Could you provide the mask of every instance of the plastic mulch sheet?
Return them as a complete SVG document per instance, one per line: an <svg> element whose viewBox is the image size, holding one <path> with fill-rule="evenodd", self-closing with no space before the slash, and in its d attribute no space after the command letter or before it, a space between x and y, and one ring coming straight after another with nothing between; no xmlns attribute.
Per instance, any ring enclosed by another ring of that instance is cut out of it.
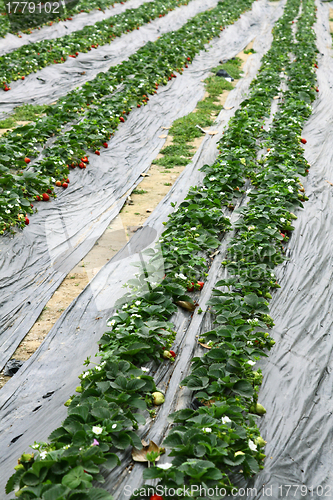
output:
<svg viewBox="0 0 333 500"><path fill-rule="evenodd" d="M170 191L146 222L143 228L135 234L127 245L98 273L87 287L63 314L39 349L1 390L0 431L3 452L0 458L0 490L11 474L18 456L36 440L45 440L53 429L59 425L67 413L63 404L74 391L78 381L77 377L87 356L93 356L97 351L97 342L103 333L107 319L112 313L114 302L125 293L122 285L132 277L137 270L129 264L138 260L138 252L148 243L152 245L164 229L163 223L172 209L170 202L180 203L186 195L190 186L200 183L203 174L198 170L202 165L214 162L217 155L216 143L229 119L238 107L259 67L261 55L267 51L271 43L271 31L273 23L282 15L284 1L272 4L265 1L255 2L254 10L246 14L223 33L222 37L213 42L209 51L199 55L182 82L182 77L177 78L173 86L163 89L163 100L159 94L148 105L153 106L142 119L145 124L144 135L149 131L151 117L158 113L159 108L164 112L179 107L184 115L194 108L194 100L203 96L203 87L200 81L220 59L233 57L256 36L255 47L256 53L250 57L244 70L245 76L229 95L226 106L234 109L222 111L213 130L220 130L217 136L206 136L192 163L187 166ZM180 311L172 319L178 331L175 346L179 355L172 366L161 366L154 375L158 386L167 388L166 401L155 420L139 430L141 435L161 443L167 430L166 414L174 408L189 405L190 393L178 391L179 382L185 375L196 347L195 335L209 320L204 314L191 316L187 313ZM106 479L105 487L117 498L122 498L124 485L129 481L125 468L131 459L129 453L124 452L121 467L110 473ZM217 272L226 244L225 239L221 245L221 253L214 260L210 275L198 300L202 308L208 299L217 277ZM141 480L142 466L138 464L132 471L131 480L138 484ZM159 144L150 155L148 145L143 144L145 158L152 159L161 145ZM169 125L174 118L169 113L164 117L163 125ZM139 114L134 113L130 119L128 133L132 130L133 122ZM124 144L118 154L128 151L129 145ZM128 138L120 132L119 149L122 138L126 143ZM182 93L184 98L178 99Z"/></svg>
<svg viewBox="0 0 333 500"><path fill-rule="evenodd" d="M65 63L50 65L35 73L28 75L24 81L20 80L10 83L11 91L1 93L0 110L0 115L11 112L15 106L26 104L50 104L74 89L93 79L98 73L107 71L110 67L118 64L125 60L148 42L154 42L163 34L171 31L180 29L189 19L202 12L217 5L218 0L191 0L187 6L182 6L168 13L165 17L155 19L151 23L141 26L139 30L135 30L113 40L111 44L102 45L97 48L86 53L81 53L76 59L68 58Z"/></svg>
<svg viewBox="0 0 333 500"><path fill-rule="evenodd" d="M162 126L169 126L176 119L191 112L204 94L203 80L220 59L234 56L256 36L265 25L268 14L277 12L276 4L269 5L266 0L254 2L253 10L244 14L240 20L223 31L222 35L209 45L209 52L202 52L185 72L151 98L147 106L134 110L109 143L109 148L99 156L91 155L89 167L82 172L76 169L71 172L69 187L61 192L51 203L39 203L38 213L31 217L29 226L13 237L1 237L0 242L0 324L1 340L0 369L5 364L34 323L45 305L69 271L85 256L123 206L128 192L139 182L141 173L148 168L165 142L159 138Z"/></svg>
<svg viewBox="0 0 333 500"><path fill-rule="evenodd" d="M257 488L251 498L286 498L289 484L289 497L297 499L333 497L333 443L332 424L333 402L333 357L332 318L333 290L333 151L333 64L329 26L329 4L316 1L318 21L315 26L319 51L317 76L319 92L313 106L313 113L303 129L302 137L306 138L305 155L311 166L308 176L303 181L309 201L304 202L304 208L297 211L298 220L294 222L295 229L288 244L288 256L290 260L277 268L276 276L282 288L273 293L270 313L276 323L271 334L277 342L268 357L257 364L262 368L264 377L258 400L268 411L259 423L262 436L267 442L265 449L266 457L264 470L256 476L251 484L241 486Z"/></svg>
<svg viewBox="0 0 333 500"><path fill-rule="evenodd" d="M110 17L121 13L128 9L136 8L144 3L155 0L130 0L123 4L118 3L104 11L94 10L88 13L89 12L80 13L72 17L72 21L62 21L55 23L51 26L44 26L39 29L34 29L31 34L22 34L20 38L14 34L8 33L5 37L0 39L0 55L3 55L16 49L22 46L48 39L52 39L61 37L82 29L88 25L92 25L99 21L107 19Z"/></svg>

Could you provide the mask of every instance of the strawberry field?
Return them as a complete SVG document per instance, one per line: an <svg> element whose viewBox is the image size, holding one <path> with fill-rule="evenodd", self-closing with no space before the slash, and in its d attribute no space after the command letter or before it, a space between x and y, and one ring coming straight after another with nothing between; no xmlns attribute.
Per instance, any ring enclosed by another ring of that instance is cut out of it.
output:
<svg viewBox="0 0 333 500"><path fill-rule="evenodd" d="M331 161L333 72L330 25L331 6L318 0L129 0L122 2L80 0L52 18L45 14L19 32L3 5L0 21L0 247L0 371L1 499L98 500L197 498L316 498L333 495L331 479L331 244L332 174ZM90 262L85 283L68 298L32 349L31 335L58 296L66 295L64 285ZM103 265L93 255L107 241ZM124 238L118 244L120 219ZM18 366L8 375L12 361Z"/></svg>

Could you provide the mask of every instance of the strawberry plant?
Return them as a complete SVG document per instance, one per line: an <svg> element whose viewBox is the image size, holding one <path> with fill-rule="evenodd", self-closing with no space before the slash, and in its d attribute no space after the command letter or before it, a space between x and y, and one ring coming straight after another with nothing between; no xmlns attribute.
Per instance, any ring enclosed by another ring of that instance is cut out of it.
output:
<svg viewBox="0 0 333 500"><path fill-rule="evenodd" d="M23 46L11 52L0 57L1 75L0 80L5 88L13 79L15 81L20 79L24 76L37 71L49 65L56 64L60 64L66 61L68 57L76 58L81 53L86 53L99 46L111 43L111 41L125 33L132 31L158 17L163 16L171 10L181 5L187 5L190 0L156 0L153 2L147 2L135 9L128 9L123 13L84 27L83 29L57 39L45 40Z"/></svg>
<svg viewBox="0 0 333 500"><path fill-rule="evenodd" d="M49 21L47 17L40 16L39 18L40 24L35 28L38 28L44 24L53 25L53 24L62 20L72 20L71 16L83 12L89 12L95 9L103 10L110 7L114 6L115 3L124 3L128 0L112 0L114 1L106 0L81 0L77 3L72 5L71 9L68 5L66 8L66 13L59 17ZM17 30L15 26L11 26L8 16L6 7L5 6L5 2L2 0L0 2L0 36L4 37L8 33L12 33L17 34ZM33 33L31 27L26 28L21 31L29 34Z"/></svg>
<svg viewBox="0 0 333 500"><path fill-rule="evenodd" d="M147 104L148 95L156 93L156 86L167 84L169 76L178 69L181 73L185 62L189 63L197 53L204 48L204 44L220 33L222 27L233 22L245 9L250 7L252 0L240 0L236 6L232 0L227 0L210 11L199 14L185 24L180 30L163 35L154 43L149 42L126 61L109 69L107 73L101 73L93 80L73 91L45 110L47 115L37 119L35 123L17 127L13 131L5 133L0 140L2 197L6 199L14 184L19 194L14 205L9 208L5 208L5 201L0 207L0 234L14 226L24 227L22 220L26 212L25 207L38 198L42 192L38 188L38 181L52 190L57 179L69 176L69 168L78 165L89 149L96 151L104 142L108 141L128 113L140 103ZM44 148L42 158L35 162L27 176L23 170L26 166L24 158L36 158L47 141L55 132L60 133L63 126L69 123L75 123L68 131L60 135L51 146ZM37 181L32 184L28 182L32 177ZM16 176L12 173L15 166L17 170Z"/></svg>

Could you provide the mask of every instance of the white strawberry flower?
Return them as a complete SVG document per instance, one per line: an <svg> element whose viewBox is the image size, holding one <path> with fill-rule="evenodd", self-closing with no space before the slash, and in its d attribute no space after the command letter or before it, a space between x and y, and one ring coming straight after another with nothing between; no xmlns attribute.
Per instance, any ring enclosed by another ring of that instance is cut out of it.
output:
<svg viewBox="0 0 333 500"><path fill-rule="evenodd" d="M97 435L101 434L103 432L103 428L99 426L93 426L92 428L92 432Z"/></svg>
<svg viewBox="0 0 333 500"><path fill-rule="evenodd" d="M172 463L166 463L158 465L157 466L158 468L166 470L172 467Z"/></svg>
<svg viewBox="0 0 333 500"><path fill-rule="evenodd" d="M231 422L231 419L227 416L223 417L222 418L222 424L226 424Z"/></svg>
<svg viewBox="0 0 333 500"><path fill-rule="evenodd" d="M249 438L248 445L251 451L257 451L257 447L255 443L250 439Z"/></svg>

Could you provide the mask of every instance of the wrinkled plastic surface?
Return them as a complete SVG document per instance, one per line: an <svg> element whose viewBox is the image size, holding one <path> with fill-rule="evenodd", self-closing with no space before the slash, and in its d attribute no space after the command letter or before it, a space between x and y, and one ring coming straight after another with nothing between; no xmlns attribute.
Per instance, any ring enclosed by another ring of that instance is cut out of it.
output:
<svg viewBox="0 0 333 500"><path fill-rule="evenodd" d="M198 55L189 72L176 79L173 86L163 89L163 100L158 96L150 101L151 108L145 117L148 121L161 106L163 110L180 106L183 115L195 107L189 101L203 96L203 86L200 81L220 59L233 57L256 36L255 49L257 53L250 57L244 70L245 76L228 96L226 107L233 109L221 111L218 125L213 126L214 130L220 130L217 136L206 136L192 163L187 166L163 201L158 205L141 230L136 232L130 241L94 278L80 295L63 314L41 346L22 368L1 390L0 431L3 452L0 456L0 490L11 474L18 456L36 440L45 440L53 429L60 425L67 411L63 404L74 391L78 381L77 376L82 370L82 363L87 356L93 356L97 351L97 342L105 330L106 321L112 313L114 302L125 293L122 287L137 271L130 264L139 260L137 250L142 248L142 240L157 239L164 228L163 223L172 209L170 202L180 203L186 195L190 186L198 184L203 175L198 169L205 164L213 163L217 155L216 144L224 128L242 100L260 64L261 54L267 51L270 45L272 24L282 14L283 2L271 4L263 0L254 3L253 11L243 15L241 19L224 31L221 37L211 43L209 51ZM171 320L175 323L177 334L174 350L179 353L173 365L163 364L154 375L158 387L164 388L168 387L165 404L161 407L157 418L140 429L141 435L153 439L160 444L168 428L166 417L171 408L187 406L192 401L188 390L178 391L179 382L185 375L196 347L195 335L210 320L203 314L190 317L189 313L180 310ZM124 485L130 480L125 469L130 460L129 450L123 454L122 466L107 476L105 486L118 498L122 498ZM224 239L221 248L221 252L215 260L202 292L198 296L200 307L204 309L218 274L219 264L227 243ZM137 464L130 475L135 485L140 484L143 466ZM164 125L169 126L171 115L166 115ZM149 131L149 121L143 132ZM128 151L125 144L123 151Z"/></svg>
<svg viewBox="0 0 333 500"><path fill-rule="evenodd" d="M9 360L4 369L4 376L7 376L12 377L21 367L23 365L23 361L12 358L12 359Z"/></svg>
<svg viewBox="0 0 333 500"><path fill-rule="evenodd" d="M148 42L155 42L161 34L180 29L189 19L202 12L217 5L218 0L192 0L187 6L182 6L170 12L164 17L155 19L151 23L141 26L139 30L135 30L113 40L111 44L103 45L86 53L81 53L76 59L68 58L65 63L48 66L38 72L28 75L24 81L20 80L11 83L11 92L0 92L0 116L11 112L15 106L26 104L50 104L74 89L93 79L98 73L107 71L110 67L118 64L125 60Z"/></svg>
<svg viewBox="0 0 333 500"><path fill-rule="evenodd" d="M11 238L7 236L0 239L0 327L1 337L0 368L5 364L36 320L47 302L67 274L87 253L121 209L128 193L140 180L140 174L149 167L164 143L159 137L162 126L169 126L174 120L191 112L205 92L202 81L221 58L235 55L259 33L262 20L269 9L263 0L254 3L253 10L222 32L221 37L209 44L209 52L202 52L185 72L151 98L147 106L134 110L109 143L109 147L99 156L91 155L89 167L85 170L76 169L71 172L69 187L65 190L59 189L58 198L49 203L38 202L38 213L30 217L30 224L19 234Z"/></svg>
<svg viewBox="0 0 333 500"><path fill-rule="evenodd" d="M288 244L288 255L290 260L277 268L276 276L282 288L274 292L270 306L275 325L271 334L276 342L268 357L260 362L264 377L258 400L268 411L259 423L262 436L267 441L265 467L250 485L241 485L246 488L251 486L257 489L256 499L264 499L272 487L272 498L286 498L287 488L282 485L300 485L290 488L289 497L298 500L304 499L333 497L333 445L332 422L333 380L332 332L333 276L333 186L328 182L333 182L333 155L332 151L333 135L333 64L329 26L329 4L316 1L318 21L315 26L319 51L317 76L319 92L313 106L313 112L302 131L302 137L306 138L305 155L311 166L308 176L303 181L308 200L304 204L304 209L297 210L298 220L294 221L295 229Z"/></svg>

